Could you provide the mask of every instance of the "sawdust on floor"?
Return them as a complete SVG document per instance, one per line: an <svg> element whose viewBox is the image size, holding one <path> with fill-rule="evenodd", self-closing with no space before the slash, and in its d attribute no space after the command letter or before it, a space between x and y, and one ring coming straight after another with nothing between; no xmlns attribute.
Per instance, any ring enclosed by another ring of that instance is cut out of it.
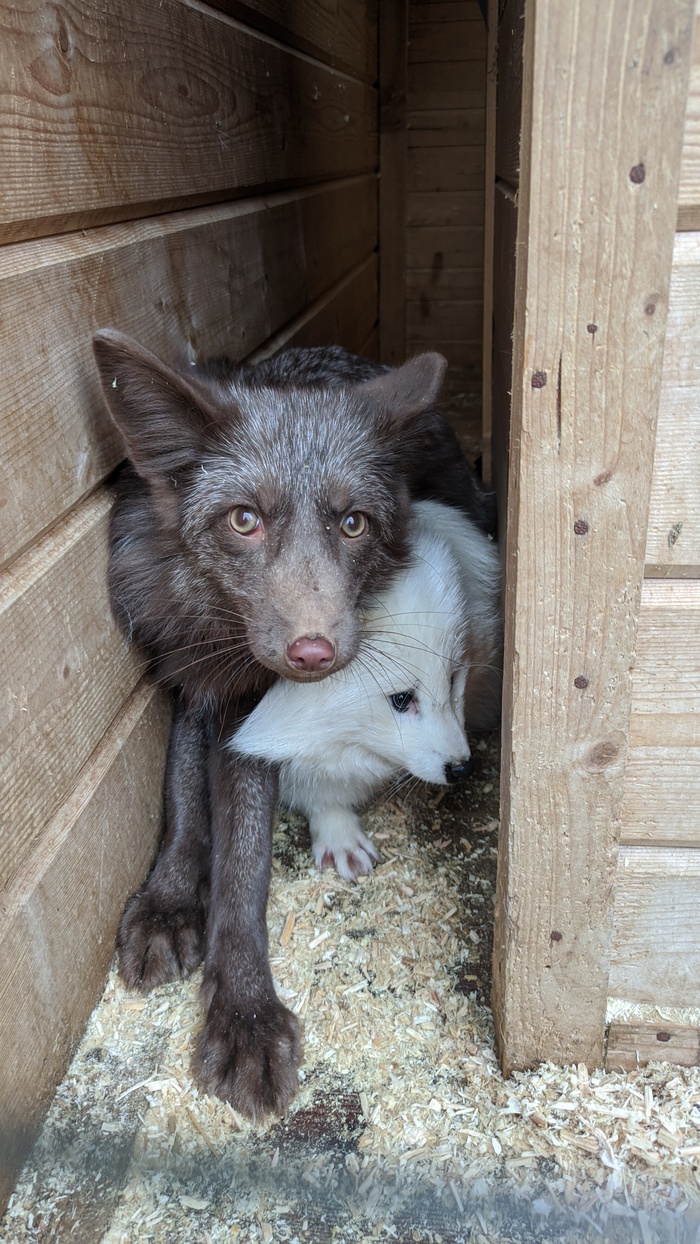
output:
<svg viewBox="0 0 700 1244"><path fill-rule="evenodd" d="M503 1080L498 1069L488 1005L497 826L497 739L477 748L478 770L465 787L443 791L417 785L368 814L369 829L385 860L370 878L355 886L314 868L304 821L284 816L277 827L269 917L271 957L280 997L305 1021L305 1044L301 1091L287 1117L254 1128L227 1105L197 1091L190 1074L190 1054L201 1019L197 977L161 988L145 999L128 993L113 972L0 1226L2 1244L28 1241L256 1243L384 1240L438 1244L504 1244L535 1241L700 1241L700 1070L657 1065L629 1075L547 1066Z"/></svg>

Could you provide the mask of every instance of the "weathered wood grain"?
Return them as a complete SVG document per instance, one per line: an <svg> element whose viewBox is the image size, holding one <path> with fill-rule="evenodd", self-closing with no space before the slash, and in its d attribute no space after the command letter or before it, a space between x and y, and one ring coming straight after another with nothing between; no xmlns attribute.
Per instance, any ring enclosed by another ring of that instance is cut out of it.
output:
<svg viewBox="0 0 700 1244"><path fill-rule="evenodd" d="M679 233L675 239L665 347L645 559L654 574L677 575L684 572L698 575L700 566L700 233ZM655 314L656 300L650 296L647 305L649 315Z"/></svg>
<svg viewBox="0 0 700 1244"><path fill-rule="evenodd" d="M618 0L569 7L551 0L525 0L523 95L506 566L506 624L501 832L495 938L493 999L500 1055L505 1072L545 1059L601 1065L612 934L611 897L615 880L616 838L629 720L631 687L670 277L690 49L691 0ZM656 314L646 313L650 290L659 293Z"/></svg>
<svg viewBox="0 0 700 1244"><path fill-rule="evenodd" d="M72 788L82 768L142 672L142 658L127 651L111 617L106 586L106 544L111 495L106 491L96 494L0 576L0 649L3 653L4 671L0 726L0 786L3 791L0 842L0 889L8 883Z"/></svg>
<svg viewBox="0 0 700 1244"><path fill-rule="evenodd" d="M640 608L635 663L633 672L629 740L631 747L700 747L700 585L697 581L646 579L643 585Z"/></svg>
<svg viewBox="0 0 700 1244"><path fill-rule="evenodd" d="M615 1021L610 1026L608 1037L605 1064L607 1071L633 1072L651 1062L660 1061L691 1067L700 1065L700 1029L685 1026L645 1023L638 1023Z"/></svg>
<svg viewBox="0 0 700 1244"><path fill-rule="evenodd" d="M98 998L113 954L116 927L126 896L142 881L152 857L161 825L161 785L170 709L152 687L140 684L109 728L74 787L0 902L0 1034L3 1056L0 1072L0 1201L4 1202L56 1085L63 1075L89 1015Z"/></svg>
<svg viewBox="0 0 700 1244"><path fill-rule="evenodd" d="M86 234L17 245L0 250L0 302L12 316L0 356L0 487L4 503L0 510L0 566L93 487L123 456L122 444L102 402L90 347L91 333L109 323L127 331L166 358L184 350L242 358L358 264L377 244L376 179L372 176L301 191L94 230Z"/></svg>
<svg viewBox="0 0 700 1244"><path fill-rule="evenodd" d="M381 362L395 365L404 360L406 348L405 326L406 239L405 235L407 176L407 28L408 0L397 0L390 5L380 5L378 12L379 24L379 134L381 175L379 184L380 222L379 345Z"/></svg>
<svg viewBox="0 0 700 1244"><path fill-rule="evenodd" d="M437 63L410 63L408 70L408 89L411 109L415 111L430 109L482 108L484 103L485 69L485 58L468 62L468 71L465 64L459 62Z"/></svg>
<svg viewBox="0 0 700 1244"><path fill-rule="evenodd" d="M445 340L458 340L462 337L471 342L480 343L483 314L482 301L422 301L416 302L408 301L406 305L406 327L407 339L415 344L422 343L425 348Z"/></svg>
<svg viewBox="0 0 700 1244"><path fill-rule="evenodd" d="M477 301L482 297L483 281L482 267L453 269L445 266L439 259L430 269L415 268L407 270L406 279L407 299L413 301L429 302L446 300Z"/></svg>
<svg viewBox="0 0 700 1244"><path fill-rule="evenodd" d="M700 941L696 924L700 907L700 851L665 847L626 846L620 848L615 887L614 925L611 950L609 992L611 996L635 1002L684 1007L700 1007Z"/></svg>
<svg viewBox="0 0 700 1244"><path fill-rule="evenodd" d="M209 0L210 5L339 69L343 69L371 83L376 79L376 22L372 0L339 0L330 6L322 0L295 0L294 4L281 0Z"/></svg>
<svg viewBox="0 0 700 1244"><path fill-rule="evenodd" d="M43 5L43 0L28 0L0 10L0 78L10 85L0 104L0 160L4 172L0 213L0 241L7 242L101 222L147 215L156 204L159 210L230 197L243 191L371 171L376 163L376 95L374 89L255 34L215 10L177 0L114 0L109 6L69 0L59 7Z"/></svg>
<svg viewBox="0 0 700 1244"><path fill-rule="evenodd" d="M629 745L626 761L623 798L620 813L620 841L626 845L665 845L700 849L700 746L675 746L676 732L672 723L668 741L665 745L660 736L660 723L656 722L656 745L644 746Z"/></svg>

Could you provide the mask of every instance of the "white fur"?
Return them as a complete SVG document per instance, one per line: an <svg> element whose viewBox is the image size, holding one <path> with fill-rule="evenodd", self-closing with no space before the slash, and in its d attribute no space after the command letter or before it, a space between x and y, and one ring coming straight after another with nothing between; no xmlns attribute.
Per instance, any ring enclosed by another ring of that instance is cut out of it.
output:
<svg viewBox="0 0 700 1244"><path fill-rule="evenodd" d="M332 864L349 880L370 871L378 856L356 813L403 770L427 782L445 783L445 764L465 762L470 754L464 727L492 727L498 720L500 692L500 570L497 549L462 513L435 502L420 502L413 505L412 561L363 615L363 637L357 657L341 671L315 683L276 682L228 744L234 751L280 763L280 802L308 816L314 857L320 868ZM415 699L402 714L391 705L391 695L412 690ZM469 658L476 652L481 660L475 665Z"/></svg>

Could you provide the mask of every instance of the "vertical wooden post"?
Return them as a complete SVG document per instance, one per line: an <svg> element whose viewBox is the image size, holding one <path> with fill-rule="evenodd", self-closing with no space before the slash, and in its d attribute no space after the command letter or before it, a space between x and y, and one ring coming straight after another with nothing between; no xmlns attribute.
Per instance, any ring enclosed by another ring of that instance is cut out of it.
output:
<svg viewBox="0 0 700 1244"><path fill-rule="evenodd" d="M526 0L522 138L517 245L506 568L506 634L501 836L497 898L493 1002L504 1072L546 1059L601 1064L607 994L617 828L630 708L630 672L634 656L670 275L694 0Z"/></svg>
<svg viewBox="0 0 700 1244"><path fill-rule="evenodd" d="M496 145L497 65L498 0L488 0L487 19L488 30L487 37L485 151L484 234L483 340L482 365L482 474L485 483L492 483L492 401L493 355L494 256Z"/></svg>
<svg viewBox="0 0 700 1244"><path fill-rule="evenodd" d="M381 361L388 364L401 363L405 357L405 341L406 207L407 120L406 111L408 35L408 0L394 0L378 4L379 24L379 141L380 163L379 200L379 335Z"/></svg>

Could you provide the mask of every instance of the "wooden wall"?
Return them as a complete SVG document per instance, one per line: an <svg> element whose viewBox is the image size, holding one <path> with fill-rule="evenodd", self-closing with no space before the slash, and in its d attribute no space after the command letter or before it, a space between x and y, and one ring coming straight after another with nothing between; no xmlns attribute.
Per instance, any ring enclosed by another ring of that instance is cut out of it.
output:
<svg viewBox="0 0 700 1244"><path fill-rule="evenodd" d="M696 152L698 44L688 98L694 0L622 0L566 6L549 0L493 0L490 12L498 27L498 110L495 131L493 461L505 530L506 622L502 804L494 962L494 1010L503 1067L508 1070L546 1059L599 1065L603 1058L607 997L697 1006L700 962L692 930L700 896L693 801L698 769L698 583L666 576L699 573L694 547L695 501L679 479L697 480L696 436L686 433L700 406L688 389L697 350L688 298L692 235L674 236L677 211L683 228L698 227L700 195L688 187Z"/></svg>
<svg viewBox="0 0 700 1244"><path fill-rule="evenodd" d="M481 366L482 334L486 36L486 28L477 0L403 0L380 7L382 61L382 291L381 324L382 357L390 363L427 349L441 350L453 368L467 369L466 376L478 377Z"/></svg>
<svg viewBox="0 0 700 1244"><path fill-rule="evenodd" d="M187 3L183 0L68 0L59 7L28 0L0 11L0 76L6 85L1 106L0 309L4 330L0 369L0 628L5 674L0 723L3 802L0 842L0 1192L9 1190L13 1172L101 989L123 900L145 873L158 835L168 708L143 678L138 655L128 651L110 619L105 583L105 540L111 497L106 479L124 452L100 399L89 343L94 328L114 324L165 357L179 350L247 356L283 343L338 342L367 354L377 350L376 29L371 0L341 0L330 8L317 0Z"/></svg>
<svg viewBox="0 0 700 1244"><path fill-rule="evenodd" d="M620 816L621 844L618 858L610 994L634 1002L700 1007L700 947L697 935L697 914L700 909L700 231L700 2L696 10L689 90L685 112L677 222L674 245L645 556L645 579L642 590L632 692L629 743ZM657 294L652 292L645 307L649 317L656 314Z"/></svg>

